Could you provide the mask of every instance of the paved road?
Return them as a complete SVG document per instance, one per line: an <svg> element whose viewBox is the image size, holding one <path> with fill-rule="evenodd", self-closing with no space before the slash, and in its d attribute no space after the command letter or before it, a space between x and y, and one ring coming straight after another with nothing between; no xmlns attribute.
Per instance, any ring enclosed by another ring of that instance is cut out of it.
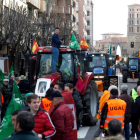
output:
<svg viewBox="0 0 140 140"><path fill-rule="evenodd" d="M95 131L97 128L98 126L99 128L99 122L95 125L97 126L87 127L83 127L81 126L78 132L78 140L92 140L93 135ZM138 79L136 79L133 81L132 79L128 79L128 83L126 83L128 86L128 93L130 93L130 90L137 85L136 84L136 83ZM119 71L119 70L118 68L116 72L119 78L119 88L120 90L120 86L124 83L122 83L122 75ZM100 92L99 95L100 96L103 94ZM134 138L129 139L132 140L134 140Z"/></svg>

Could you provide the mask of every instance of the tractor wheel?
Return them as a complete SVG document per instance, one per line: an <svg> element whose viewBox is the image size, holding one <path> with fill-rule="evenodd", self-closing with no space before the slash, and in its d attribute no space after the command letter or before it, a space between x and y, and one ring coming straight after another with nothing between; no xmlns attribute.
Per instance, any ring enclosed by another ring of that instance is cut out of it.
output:
<svg viewBox="0 0 140 140"><path fill-rule="evenodd" d="M83 112L82 125L85 126L91 126L96 125L97 119L96 120L97 110L98 94L97 86L96 85L95 81L91 80L85 93L82 97L83 107Z"/></svg>
<svg viewBox="0 0 140 140"><path fill-rule="evenodd" d="M109 86L113 85L118 86L118 79L114 78L111 78L110 81L110 85Z"/></svg>
<svg viewBox="0 0 140 140"><path fill-rule="evenodd" d="M127 71L123 71L123 83L127 83Z"/></svg>

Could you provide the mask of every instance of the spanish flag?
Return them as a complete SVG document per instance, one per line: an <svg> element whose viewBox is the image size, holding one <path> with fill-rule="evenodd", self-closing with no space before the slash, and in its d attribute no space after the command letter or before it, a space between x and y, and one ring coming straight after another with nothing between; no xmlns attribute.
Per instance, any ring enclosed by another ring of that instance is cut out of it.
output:
<svg viewBox="0 0 140 140"><path fill-rule="evenodd" d="M86 42L83 38L81 38L80 47L83 48L89 48L88 44Z"/></svg>
<svg viewBox="0 0 140 140"><path fill-rule="evenodd" d="M39 47L36 40L35 40L32 47L32 51L35 55L36 54L39 48Z"/></svg>

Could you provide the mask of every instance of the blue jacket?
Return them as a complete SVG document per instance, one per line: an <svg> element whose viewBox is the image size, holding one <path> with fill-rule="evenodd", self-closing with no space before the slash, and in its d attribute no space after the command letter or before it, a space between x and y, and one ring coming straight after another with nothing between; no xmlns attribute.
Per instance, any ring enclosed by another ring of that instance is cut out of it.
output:
<svg viewBox="0 0 140 140"><path fill-rule="evenodd" d="M62 42L60 40L58 35L54 33L52 37L52 46L53 46L59 49Z"/></svg>

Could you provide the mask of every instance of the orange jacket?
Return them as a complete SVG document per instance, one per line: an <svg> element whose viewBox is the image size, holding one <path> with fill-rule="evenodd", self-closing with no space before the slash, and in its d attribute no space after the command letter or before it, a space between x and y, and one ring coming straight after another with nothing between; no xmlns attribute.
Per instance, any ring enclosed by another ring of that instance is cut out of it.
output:
<svg viewBox="0 0 140 140"><path fill-rule="evenodd" d="M110 91L106 90L105 90L99 101L99 111L101 112L103 107L106 102L106 100L107 102L110 96ZM100 120L100 114L98 113L96 118L99 120Z"/></svg>
<svg viewBox="0 0 140 140"><path fill-rule="evenodd" d="M111 99L106 102L108 105L108 110L104 125L104 129L107 130L108 130L108 125L109 121L111 121L113 119L117 119L121 121L122 123L122 128L124 128L124 124L125 114L126 106L126 102L120 99Z"/></svg>
<svg viewBox="0 0 140 140"><path fill-rule="evenodd" d="M51 101L46 98L43 98L40 106L48 112L49 112L50 107L52 103Z"/></svg>
<svg viewBox="0 0 140 140"><path fill-rule="evenodd" d="M4 103L4 99L2 94L1 92L1 97L2 103Z"/></svg>

